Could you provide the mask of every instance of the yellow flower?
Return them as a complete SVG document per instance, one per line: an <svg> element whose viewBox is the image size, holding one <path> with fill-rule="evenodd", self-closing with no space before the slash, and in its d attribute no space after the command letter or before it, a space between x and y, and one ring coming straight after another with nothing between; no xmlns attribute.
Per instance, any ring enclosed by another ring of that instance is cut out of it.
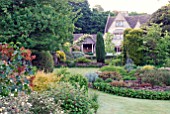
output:
<svg viewBox="0 0 170 114"><path fill-rule="evenodd" d="M0 108L0 112L4 111L2 110L4 109Z"/></svg>

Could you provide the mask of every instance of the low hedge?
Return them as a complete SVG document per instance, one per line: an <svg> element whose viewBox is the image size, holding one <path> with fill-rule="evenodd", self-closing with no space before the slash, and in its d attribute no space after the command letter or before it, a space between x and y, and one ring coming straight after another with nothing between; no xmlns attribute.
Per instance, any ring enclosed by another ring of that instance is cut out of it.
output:
<svg viewBox="0 0 170 114"><path fill-rule="evenodd" d="M101 91L112 94L125 97L137 98L142 99L160 100L170 100L170 93L168 92L160 92L145 90L137 90L126 88L114 87L113 88L110 84L101 82L102 83L95 82L93 87L98 90Z"/></svg>

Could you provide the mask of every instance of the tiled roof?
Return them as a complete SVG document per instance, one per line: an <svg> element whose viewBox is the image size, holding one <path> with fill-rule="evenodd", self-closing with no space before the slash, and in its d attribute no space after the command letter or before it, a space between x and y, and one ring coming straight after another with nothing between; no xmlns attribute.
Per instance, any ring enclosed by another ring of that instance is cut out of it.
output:
<svg viewBox="0 0 170 114"><path fill-rule="evenodd" d="M115 19L115 17L109 17L108 21L106 25L106 32L108 32L108 30L111 26L112 22L113 23Z"/></svg>
<svg viewBox="0 0 170 114"><path fill-rule="evenodd" d="M129 24L131 28L134 28L138 20L140 23L140 24L144 24L145 23L149 20L150 16L151 15L141 15L137 16L129 16L125 17L125 18Z"/></svg>
<svg viewBox="0 0 170 114"><path fill-rule="evenodd" d="M138 20L140 23L140 24L144 24L145 23L150 19L150 15L146 14L147 15L143 15L131 16L126 16L125 18L126 20L129 24L131 28L134 28ZM108 20L105 30L105 32L109 32L108 31L115 19L115 17L109 17Z"/></svg>

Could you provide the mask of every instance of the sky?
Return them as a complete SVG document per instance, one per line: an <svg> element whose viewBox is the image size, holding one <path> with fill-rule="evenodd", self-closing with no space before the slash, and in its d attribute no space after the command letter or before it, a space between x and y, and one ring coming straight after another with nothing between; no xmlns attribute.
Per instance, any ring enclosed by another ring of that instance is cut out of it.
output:
<svg viewBox="0 0 170 114"><path fill-rule="evenodd" d="M167 4L169 0L88 0L89 3L91 8L95 5L101 5L104 9L106 11L110 11L108 10L112 11L114 10L121 11L126 11L130 12L135 11L139 13L146 13L151 14L157 10L158 9Z"/></svg>

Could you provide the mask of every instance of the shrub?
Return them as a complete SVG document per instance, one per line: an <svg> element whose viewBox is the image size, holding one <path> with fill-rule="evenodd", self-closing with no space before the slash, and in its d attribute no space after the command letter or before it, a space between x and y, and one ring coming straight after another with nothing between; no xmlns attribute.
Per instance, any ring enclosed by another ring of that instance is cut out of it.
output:
<svg viewBox="0 0 170 114"><path fill-rule="evenodd" d="M48 90L53 84L54 83L55 83L59 82L60 78L61 77L57 77L57 75L53 73L45 73L42 71L38 71L35 76L32 82L32 88L35 92L36 91L40 92Z"/></svg>
<svg viewBox="0 0 170 114"><path fill-rule="evenodd" d="M122 78L124 79L122 80L136 80L137 78L136 77L126 76Z"/></svg>
<svg viewBox="0 0 170 114"><path fill-rule="evenodd" d="M99 70L103 72L106 71L114 71L112 72L117 71L116 67L114 66L105 66L103 67Z"/></svg>
<svg viewBox="0 0 170 114"><path fill-rule="evenodd" d="M17 45L11 44L0 44L0 96L7 96L12 93L16 95L20 91L30 92L29 85L28 87L29 82L26 76L29 75L34 75L34 72L32 67L31 64L32 59L36 58L34 57L36 56L31 56L31 51L22 47L23 48L19 48Z"/></svg>
<svg viewBox="0 0 170 114"><path fill-rule="evenodd" d="M77 63L90 63L92 61L84 57L79 57L81 58L78 58L74 61Z"/></svg>
<svg viewBox="0 0 170 114"><path fill-rule="evenodd" d="M107 80L105 79L110 78L114 80L121 80L122 78L122 77L119 73L115 72L103 72L99 74L99 77L103 79L103 80Z"/></svg>
<svg viewBox="0 0 170 114"><path fill-rule="evenodd" d="M170 67L170 59L166 59L165 61L165 65L163 66L167 67Z"/></svg>
<svg viewBox="0 0 170 114"><path fill-rule="evenodd" d="M65 62L66 60L66 54L62 51L56 51L57 56L61 62L62 61Z"/></svg>
<svg viewBox="0 0 170 114"><path fill-rule="evenodd" d="M126 85L126 83L122 81L114 81L110 83L111 86L120 87L125 87Z"/></svg>
<svg viewBox="0 0 170 114"><path fill-rule="evenodd" d="M159 69L156 69L152 70L138 70L136 74L136 76L137 76L139 80L140 78L142 82L146 83L150 83L152 86L153 87L156 85L168 85L166 86L170 85L170 71L162 69L158 70Z"/></svg>
<svg viewBox="0 0 170 114"><path fill-rule="evenodd" d="M105 81L101 78L97 78L95 82L103 82Z"/></svg>
<svg viewBox="0 0 170 114"><path fill-rule="evenodd" d="M55 102L54 96L50 96L50 92L49 91L45 92L47 91L44 92L40 94L35 93L37 92L33 92L30 96L28 101L32 104L30 111L34 113L35 114L48 114L52 113L57 114L65 114L62 108L61 107L62 101L58 101L58 103Z"/></svg>
<svg viewBox="0 0 170 114"><path fill-rule="evenodd" d="M78 84L82 90L83 87L86 93L88 89L88 82L86 78L80 74L69 74L64 76L63 76L61 80L61 81L68 82L74 86L76 89L77 87Z"/></svg>
<svg viewBox="0 0 170 114"><path fill-rule="evenodd" d="M75 61L73 60L67 60L66 63L68 67L75 67Z"/></svg>
<svg viewBox="0 0 170 114"><path fill-rule="evenodd" d="M68 72L68 68L62 67L56 71L56 75L58 76L62 76L64 78L68 75L70 75L70 72Z"/></svg>
<svg viewBox="0 0 170 114"><path fill-rule="evenodd" d="M46 51L33 51L33 55L34 53L36 55L36 59L32 61L33 65L35 66L40 70L44 70L46 72L52 72L54 68L54 63L52 55L51 56L50 52Z"/></svg>
<svg viewBox="0 0 170 114"><path fill-rule="evenodd" d="M155 67L151 65L146 65L142 67L142 70L153 70Z"/></svg>
<svg viewBox="0 0 170 114"><path fill-rule="evenodd" d="M98 77L98 74L94 72L90 73L85 74L86 79L87 77L88 82L93 83L95 82Z"/></svg>
<svg viewBox="0 0 170 114"><path fill-rule="evenodd" d="M32 105L28 102L28 98L30 97L23 92L19 92L17 97L11 96L1 98L3 97L0 97L0 113L3 114L31 114L31 113L30 109Z"/></svg>
<svg viewBox="0 0 170 114"><path fill-rule="evenodd" d="M112 59L109 64L110 65L117 66L121 66L122 64L122 63L121 59Z"/></svg>
<svg viewBox="0 0 170 114"><path fill-rule="evenodd" d="M77 86L76 82L77 83L79 84L81 89L84 88L84 90L86 90L87 92L88 88L88 82L86 78L80 74L74 74L76 75L71 75L69 78L69 83L71 83L74 87L78 87Z"/></svg>
<svg viewBox="0 0 170 114"><path fill-rule="evenodd" d="M129 72L135 69L136 67L136 65L135 64L127 63L126 65L125 63L124 69L128 72Z"/></svg>
<svg viewBox="0 0 170 114"><path fill-rule="evenodd" d="M113 80L114 79L108 78L104 81L107 83L111 83Z"/></svg>
<svg viewBox="0 0 170 114"><path fill-rule="evenodd" d="M104 43L103 35L101 33L97 33L97 37L96 46L96 56L97 62L101 62L104 63L105 59L105 55L106 55Z"/></svg>
<svg viewBox="0 0 170 114"><path fill-rule="evenodd" d="M75 59L77 58L84 57L85 57L85 54L83 52L79 51L73 51L72 54Z"/></svg>
<svg viewBox="0 0 170 114"><path fill-rule="evenodd" d="M99 90L100 91L104 91L104 92L120 96L126 97L137 98L144 99L159 100L170 100L170 93L168 92L159 92L155 91L143 90L137 90L124 88L116 87L112 87L110 84L106 83L96 83L96 81L94 84L94 88Z"/></svg>
<svg viewBox="0 0 170 114"><path fill-rule="evenodd" d="M69 114L87 114L91 111L90 106L91 106L89 102L90 102L90 101L87 94L84 93L85 90L79 86L76 87L78 88L76 88L71 85L67 83L61 83L56 87L58 88L53 89L49 91L48 90L48 95L50 95L50 97L54 97L54 98L57 104L60 100L64 102L61 105L62 109L65 111L69 111Z"/></svg>
<svg viewBox="0 0 170 114"><path fill-rule="evenodd" d="M91 94L90 95L90 106L92 110L93 108L95 113L96 113L99 107L98 99L98 95L95 93Z"/></svg>

